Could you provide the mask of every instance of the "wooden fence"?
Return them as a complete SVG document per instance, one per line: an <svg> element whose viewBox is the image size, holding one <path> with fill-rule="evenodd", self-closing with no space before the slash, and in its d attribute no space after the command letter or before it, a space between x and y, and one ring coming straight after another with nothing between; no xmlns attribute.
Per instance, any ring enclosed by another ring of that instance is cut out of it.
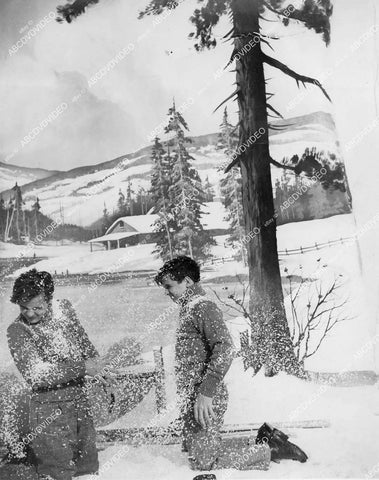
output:
<svg viewBox="0 0 379 480"><path fill-rule="evenodd" d="M338 239L334 240L328 240L327 242L319 243L315 242L313 245L305 246L299 246L299 248L294 249L290 249L278 250L278 256L282 257L290 255L294 255L303 254L312 251L320 250L327 247L331 247L337 245L346 245L349 243L357 241L357 236L352 236L350 237L342 237ZM214 257L204 262L204 266L220 265L221 264L235 260L233 256L224 256L222 257Z"/></svg>
<svg viewBox="0 0 379 480"><path fill-rule="evenodd" d="M356 241L358 239L354 236L351 237L346 237L321 243L314 242L314 245L302 247L302 246L296 249L287 249L278 251L278 255L281 256L293 255L306 253L306 252L319 250L328 247L330 247L341 244L341 245L346 244Z"/></svg>

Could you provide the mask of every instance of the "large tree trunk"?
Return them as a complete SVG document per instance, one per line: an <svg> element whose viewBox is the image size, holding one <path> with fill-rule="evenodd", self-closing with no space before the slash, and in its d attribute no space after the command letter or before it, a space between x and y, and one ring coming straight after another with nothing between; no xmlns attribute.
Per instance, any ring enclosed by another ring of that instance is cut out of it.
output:
<svg viewBox="0 0 379 480"><path fill-rule="evenodd" d="M236 78L237 82L240 125L239 149L241 162L243 206L246 234L250 234L251 238L247 243L250 289L250 312L252 320L253 334L252 362L255 369L264 364L268 376L282 370L301 376L301 370L295 357L288 327L284 306L277 248L276 229L269 157L267 109L266 111L266 91L261 49L256 34L259 30L258 0L233 0L232 5L234 22L235 50L239 52L236 62Z"/></svg>

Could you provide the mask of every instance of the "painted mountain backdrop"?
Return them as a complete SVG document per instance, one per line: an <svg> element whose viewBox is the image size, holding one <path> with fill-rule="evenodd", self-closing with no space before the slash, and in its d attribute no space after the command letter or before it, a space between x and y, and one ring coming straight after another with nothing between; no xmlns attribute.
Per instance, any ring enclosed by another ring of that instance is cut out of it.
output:
<svg viewBox="0 0 379 480"><path fill-rule="evenodd" d="M140 189L149 190L152 164L150 157L152 147L148 146L133 153L95 165L90 165L65 171L51 171L0 164L0 183L3 197L6 203L12 195L11 188L16 180L21 187L26 208L30 208L38 196L41 207L41 212L48 216L57 217L63 210L65 222L89 227L100 218L105 204L109 212L116 208L119 191L125 192L129 183L135 193ZM270 131L270 144L271 156L277 161L297 168L303 173L324 165L328 167L328 176L323 185L310 185L309 180L302 175L298 177L293 170L287 170L274 166L272 168L273 185L277 211L290 195L304 185L309 189L297 203L297 207L292 206L282 214L282 220L293 221L311 218L320 218L351 211L351 201L346 179L334 122L330 114L323 112L317 112L308 115L272 122L277 129ZM224 175L220 168L226 161L224 153L217 148L219 134L213 133L192 138L189 150L194 159L193 163L204 182L207 177L215 192L216 198L220 196L219 182ZM295 207L305 209L310 217L294 211Z"/></svg>
<svg viewBox="0 0 379 480"><path fill-rule="evenodd" d="M5 163L0 161L0 191L14 187L15 181L17 181L19 185L25 185L41 179L47 178L60 173L58 170L49 170L37 168L30 168L13 165Z"/></svg>

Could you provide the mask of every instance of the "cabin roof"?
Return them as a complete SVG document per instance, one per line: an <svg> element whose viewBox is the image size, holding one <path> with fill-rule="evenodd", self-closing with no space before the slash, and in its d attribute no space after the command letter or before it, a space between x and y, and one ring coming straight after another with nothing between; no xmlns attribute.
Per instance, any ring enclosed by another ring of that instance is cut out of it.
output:
<svg viewBox="0 0 379 480"><path fill-rule="evenodd" d="M126 216L120 217L112 223L104 235L90 240L90 242L96 242L117 240L140 234L144 234L153 233L154 226L154 222L159 219L159 214L144 214L146 215ZM202 207L201 221L205 230L209 230L222 229L227 230L230 228L228 223L225 219L226 213L224 206L221 202L207 202ZM121 232L112 232L121 221L128 226L129 231Z"/></svg>

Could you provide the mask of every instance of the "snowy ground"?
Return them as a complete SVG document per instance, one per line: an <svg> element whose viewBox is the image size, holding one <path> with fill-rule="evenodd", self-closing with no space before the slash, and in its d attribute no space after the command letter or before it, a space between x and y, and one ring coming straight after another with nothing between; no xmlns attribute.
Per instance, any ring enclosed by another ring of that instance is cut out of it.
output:
<svg viewBox="0 0 379 480"><path fill-rule="evenodd" d="M20 256L24 250L27 256L31 256L35 253L36 257L43 257L50 258L63 257L75 254L85 253L89 253L89 246L87 243L73 242L66 240L60 242L52 241L46 242L40 245L33 245L26 250L26 246L9 243L0 242L0 258L14 258Z"/></svg>
<svg viewBox="0 0 379 480"><path fill-rule="evenodd" d="M280 428L290 435L292 441L302 447L309 457L307 464L284 460L279 464L272 463L269 472L253 471L246 472L227 470L216 472L218 480L245 478L361 478L368 474L372 478L379 478L379 454L377 445L379 441L379 386L337 387L298 380L283 373L268 379L261 372L254 376L252 370L244 371L241 358L236 358L225 379L229 392L229 403L225 418L225 425L267 422L276 425L282 422L317 421L329 424L327 428L304 429ZM193 479L194 473L188 468L185 454L181 453L179 445L131 447L125 454L124 445L110 447L100 453L102 471L99 480L144 479ZM168 412L157 417L154 396L152 392L131 412L105 428L139 427L146 425L166 426L177 417L178 411L172 407L175 403L174 350L172 345L163 348L164 358ZM239 340L238 331L243 329L243 319L236 319L227 322L237 348ZM144 354L145 360L151 360L152 354L148 352ZM370 356L370 351L365 351L364 357Z"/></svg>
<svg viewBox="0 0 379 480"><path fill-rule="evenodd" d="M40 245L34 245L32 250L28 250L28 257L34 253L38 257L46 257L46 260L36 263L36 268L59 272L80 273L94 274L106 271L112 266L123 261L117 271L146 270L155 270L161 263L153 253L154 245L148 244L108 251L102 250L90 251L89 244L75 242L71 243L65 241L65 245L57 245L55 241ZM345 237L351 236L356 230L352 214L344 214L320 220L292 223L277 227L278 250L292 249L309 246ZM210 278L221 275L233 275L247 271L240 262L227 262L215 267L213 272L208 272L203 278ZM20 254L24 247L6 243L0 242L0 258L12 258ZM212 254L218 258L231 258L232 251L224 246L225 236L216 237L217 245L213 247ZM299 256L295 255L289 258L299 263ZM21 269L12 274L15 276L21 273L25 269ZM354 251L353 261L356 254Z"/></svg>
<svg viewBox="0 0 379 480"><path fill-rule="evenodd" d="M90 251L89 244L84 244L74 243L70 245L36 245L33 249L37 257L47 257L34 265L37 269L66 274L67 269L70 274L78 274L82 273L95 274L109 271L113 266L116 272L146 270L153 270L159 268L161 262L154 257L153 252L155 246L152 244L140 245L124 249ZM13 245L10 247L6 244L8 248L0 251L3 257L15 257L20 250L20 247ZM27 267L18 270L12 274L13 278L31 267Z"/></svg>
<svg viewBox="0 0 379 480"><path fill-rule="evenodd" d="M226 378L230 395L229 405L225 418L225 425L268 422L275 425L279 422L310 420L323 420L329 423L329 427L313 429L282 429L290 434L292 441L302 447L310 458L306 464L290 461L283 461L279 464L272 463L269 472L225 470L216 472L218 480L244 478L361 478L371 474L370 478L379 478L379 456L377 447L379 440L379 391L376 386L346 387L329 387L303 381L281 374L273 378L267 378L260 373L254 377L250 371L244 372L241 361L236 359ZM109 447L100 453L102 470L98 480L145 479L192 479L196 473L189 469L185 454L181 453L179 445L130 447L127 451L123 445ZM153 404L153 399L151 394L130 416L112 425L113 428L117 427L149 424L154 417L154 408L147 408ZM175 417L176 411L171 411L167 416L163 416L157 424L167 424ZM172 372L168 371L168 394L172 395ZM166 366L170 362L171 354L170 349L165 349ZM143 422L136 420L141 412L145 412Z"/></svg>

